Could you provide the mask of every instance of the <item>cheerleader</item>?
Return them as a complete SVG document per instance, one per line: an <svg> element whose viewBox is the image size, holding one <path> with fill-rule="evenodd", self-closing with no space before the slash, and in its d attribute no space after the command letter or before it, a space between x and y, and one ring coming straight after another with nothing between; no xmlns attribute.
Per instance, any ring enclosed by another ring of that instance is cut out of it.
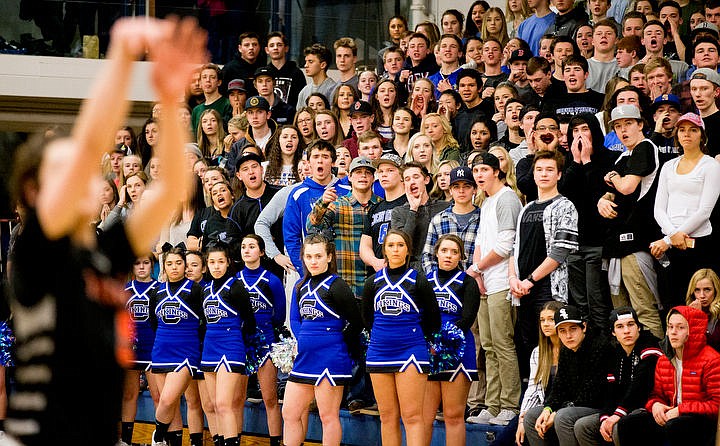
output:
<svg viewBox="0 0 720 446"><path fill-rule="evenodd" d="M121 420L121 439L120 446L131 445L140 384L140 375L143 370L146 374L147 382L154 404L157 405L159 396L157 387L154 377L150 372L153 346L155 335L154 329L151 323L150 308L151 294L155 292L158 283L151 276L154 263L152 255L146 255L136 259L133 265L133 271L134 279L127 283L125 290L129 295L126 307L134 323L134 337L133 348L135 353L131 368L125 370L123 388L123 394Z"/></svg>
<svg viewBox="0 0 720 446"><path fill-rule="evenodd" d="M258 331L262 333L268 344L278 341L275 335L275 330L283 328L286 312L284 287L280 279L261 266L261 260L265 255L265 242L259 235L249 234L242 239L241 246L241 254L245 268L236 275L249 293L254 313ZM257 375L266 412L270 442L270 446L280 446L282 430L282 421L277 392L277 370L274 364L269 359L269 344L266 352L260 363Z"/></svg>
<svg viewBox="0 0 720 446"><path fill-rule="evenodd" d="M203 309L207 326L203 346L201 369L205 374L209 395L215 407L219 434L224 436L224 446L239 446L242 427L242 416L238 419L236 415L238 411L242 414L243 399L238 401L235 397L238 393L243 394L247 385L246 366L246 352L243 336L248 339L256 332L256 325L249 295L242 283L229 271L230 261L227 247L223 244L214 244L209 246L206 255L206 263L212 279L204 289L203 298Z"/></svg>
<svg viewBox="0 0 720 446"><path fill-rule="evenodd" d="M178 409L181 396L188 386L200 362L200 337L199 332L202 319L202 290L200 285L185 277L186 262L184 249L177 247L165 252L164 267L168 280L157 288L153 313L157 324L155 341L152 352L152 371L156 376L160 393L160 397L156 410L156 427L152 437L152 446L165 446L169 426Z"/></svg>
<svg viewBox="0 0 720 446"><path fill-rule="evenodd" d="M342 435L339 414L343 393L343 386L350 380L352 363L343 334L344 326L351 338L362 330L362 320L353 294L346 282L337 275L334 243L319 235L311 235L305 238L301 254L305 268L305 276L296 284L291 302L290 317L291 328L297 339L297 355L287 383L282 411L284 422L284 443L288 446L297 446L303 444L308 424L302 422L303 416L312 400L316 399L323 432L322 445L340 445Z"/></svg>
<svg viewBox="0 0 720 446"><path fill-rule="evenodd" d="M400 230L392 229L387 232L383 248L383 253L388 265L366 280L363 295L362 309L366 327L372 327L367 355L366 366L371 378L380 414L382 443L386 446L399 446L401 442L400 416L405 427L408 446L425 444L425 439L422 415L426 381L429 370L429 353L426 340L441 327L438 305L433 290L425 277L409 267L410 255L412 251L410 236Z"/></svg>
<svg viewBox="0 0 720 446"><path fill-rule="evenodd" d="M202 446L205 417L207 420L208 428L213 438L214 443L223 446L223 442L217 428L215 408L208 390L202 370L198 370L194 376L184 394L187 407L187 419L191 446ZM207 269L205 256L199 251L192 250L185 253L186 259L185 277L200 285L203 290L208 283L205 278ZM179 409L170 426L177 429L176 436L182 437L182 419ZM201 342L201 352L203 346Z"/></svg>
<svg viewBox="0 0 720 446"><path fill-rule="evenodd" d="M205 279L207 271L206 260L203 254L200 251L192 250L190 251L186 251L186 266L185 277L199 284L203 289L208 283Z"/></svg>
<svg viewBox="0 0 720 446"><path fill-rule="evenodd" d="M217 432L215 420L215 410L210 401L202 372L197 370L184 393L186 404L186 414L191 446L202 446L204 425L205 420L204 415L207 419L208 429L216 440ZM185 277L199 285L203 289L206 284L204 278L206 271L205 259L202 253L198 251L186 251L184 242L174 246L185 252ZM166 435L169 446L181 446L183 433L183 422L179 405ZM174 248L167 241L161 248L161 259L165 259L163 254ZM163 270L160 277L167 277Z"/></svg>
<svg viewBox="0 0 720 446"><path fill-rule="evenodd" d="M424 416L426 427L427 443L431 441L435 415L442 399L443 413L446 431L446 445L465 445L465 408L471 381L477 381L478 375L474 341L470 328L476 319L479 308L480 292L476 280L459 269L459 262L465 258L463 240L455 234L445 234L439 238L435 246L435 254L439 268L426 276L433 287L440 311L443 328L447 322L460 329L465 335L465 345L460 357L460 364L452 370L442 370L438 373L429 376L425 391L425 403Z"/></svg>

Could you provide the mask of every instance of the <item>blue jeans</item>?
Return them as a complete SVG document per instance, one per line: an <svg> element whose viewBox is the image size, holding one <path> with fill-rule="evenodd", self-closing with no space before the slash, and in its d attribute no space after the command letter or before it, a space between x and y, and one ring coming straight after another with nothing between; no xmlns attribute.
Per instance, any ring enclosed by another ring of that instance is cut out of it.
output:
<svg viewBox="0 0 720 446"><path fill-rule="evenodd" d="M352 376L348 386L348 392L346 400L348 404L354 401L360 401L364 403L368 406L374 404L375 400L371 380L369 375L366 371L364 362L361 364L355 364L352 369Z"/></svg>

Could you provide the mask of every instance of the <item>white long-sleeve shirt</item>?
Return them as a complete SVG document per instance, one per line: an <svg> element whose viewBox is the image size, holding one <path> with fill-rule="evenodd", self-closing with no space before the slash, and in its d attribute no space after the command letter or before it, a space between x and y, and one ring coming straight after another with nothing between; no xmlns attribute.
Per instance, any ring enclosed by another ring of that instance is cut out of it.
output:
<svg viewBox="0 0 720 446"><path fill-rule="evenodd" d="M663 233L669 237L680 231L687 233L690 237L701 237L710 235L713 230L709 219L720 193L720 163L708 155L704 155L691 172L682 175L677 173L677 167L682 157L669 160L662 168L660 174L654 209L654 216Z"/></svg>
<svg viewBox="0 0 720 446"><path fill-rule="evenodd" d="M530 409L544 404L545 396L544 388L542 383L537 383L536 378L538 369L539 355L539 347L535 347L531 353L530 360L530 374L528 382L528 386L523 398L520 411L521 415L525 413Z"/></svg>

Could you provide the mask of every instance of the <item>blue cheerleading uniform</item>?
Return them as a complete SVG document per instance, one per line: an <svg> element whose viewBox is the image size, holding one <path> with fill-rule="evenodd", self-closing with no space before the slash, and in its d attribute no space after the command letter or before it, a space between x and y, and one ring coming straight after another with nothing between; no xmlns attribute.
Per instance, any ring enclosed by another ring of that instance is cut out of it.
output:
<svg viewBox="0 0 720 446"><path fill-rule="evenodd" d="M191 379L196 380L205 380L204 373L199 366L196 372ZM204 290L206 286L211 282L205 279L204 277L195 282L199 285L201 290ZM201 325L201 329L199 333L200 343L200 350L202 353L203 349L204 333L203 331L205 327L204 325ZM202 305L200 311L202 314Z"/></svg>
<svg viewBox="0 0 720 446"><path fill-rule="evenodd" d="M227 274L221 278L212 280L204 289L203 310L204 316L207 323L203 345L201 365L201 371L217 373L222 367L229 372L246 374L246 350L243 333L255 332L255 321L252 311L248 294L242 284L233 275Z"/></svg>
<svg viewBox="0 0 720 446"><path fill-rule="evenodd" d="M367 353L366 365L368 373L386 373L403 372L412 364L421 373L429 373L429 351L426 339L441 326L437 301L431 287L426 278L413 269L409 269L404 266L396 269L384 268L366 280L363 295L363 315L366 326L371 327L370 342Z"/></svg>
<svg viewBox="0 0 720 446"><path fill-rule="evenodd" d="M159 286L156 292L154 314L157 325L155 340L152 352L152 372L157 373L177 372L187 367L192 376L196 374L200 363L201 352L200 343L200 332L202 320L202 291L199 285L187 278L177 282L167 282Z"/></svg>
<svg viewBox="0 0 720 446"><path fill-rule="evenodd" d="M151 295L156 292L157 281L143 282L132 280L126 284L125 290L131 294L126 304L126 308L130 315L134 323L135 337L133 344L133 348L135 356L132 367L133 370L149 371L152 363L152 351L155 338L155 330L152 323L151 312Z"/></svg>
<svg viewBox="0 0 720 446"><path fill-rule="evenodd" d="M352 362L343 333L344 329L357 335L362 329L362 320L352 291L345 281L336 275L325 272L311 278L292 294L290 319L291 328L298 342L298 352L288 379L294 382L318 386L323 380L327 380L332 386L345 385L351 379Z"/></svg>
<svg viewBox="0 0 720 446"><path fill-rule="evenodd" d="M477 316L480 295L476 280L457 268L450 271L435 270L427 275L427 279L432 286L439 306L442 325L449 322L461 329L465 336L465 345L461 357L461 362L455 370L443 370L439 373L430 376L429 379L435 381L454 381L460 374L464 374L470 381L478 381L478 373L474 339L470 329Z"/></svg>
<svg viewBox="0 0 720 446"><path fill-rule="evenodd" d="M261 266L254 270L246 267L237 274L238 281L243 284L249 295L257 326L257 330L263 334L263 338L269 340L270 344L277 341L274 329L281 327L284 323L286 315L285 294L283 285L279 278ZM258 365L260 368L269 359L270 345L261 346L267 351Z"/></svg>

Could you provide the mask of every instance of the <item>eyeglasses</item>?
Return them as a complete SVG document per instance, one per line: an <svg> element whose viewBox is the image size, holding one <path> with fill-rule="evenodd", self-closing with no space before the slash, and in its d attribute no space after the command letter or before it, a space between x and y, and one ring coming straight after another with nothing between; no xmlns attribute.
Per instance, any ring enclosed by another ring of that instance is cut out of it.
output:
<svg viewBox="0 0 720 446"><path fill-rule="evenodd" d="M541 126L534 129L537 131L543 132L548 131L558 131L560 127L556 126Z"/></svg>
<svg viewBox="0 0 720 446"><path fill-rule="evenodd" d="M306 118L304 119L298 119L297 122L300 123L309 123L313 122L312 118Z"/></svg>

